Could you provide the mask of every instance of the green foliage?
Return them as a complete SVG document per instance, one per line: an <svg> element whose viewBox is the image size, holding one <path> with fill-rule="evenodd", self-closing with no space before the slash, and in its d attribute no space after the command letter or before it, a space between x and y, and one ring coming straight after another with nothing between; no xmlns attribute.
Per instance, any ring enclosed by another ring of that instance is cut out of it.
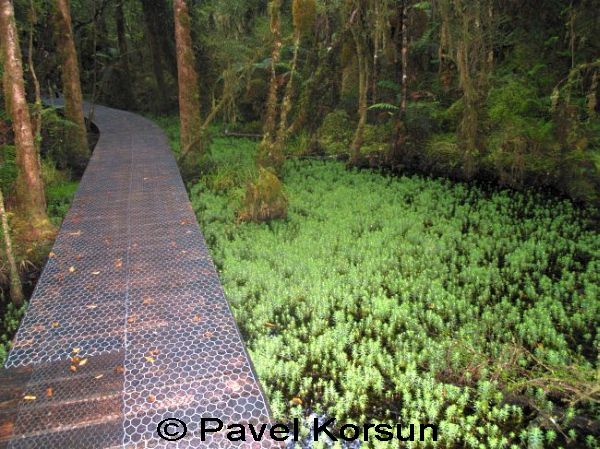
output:
<svg viewBox="0 0 600 449"><path fill-rule="evenodd" d="M41 152L43 156L51 159L59 169L68 169L74 163L69 158L72 153L72 147L75 143L70 138L69 130L76 126L71 122L67 120L54 108L45 108L42 112L42 135Z"/></svg>
<svg viewBox="0 0 600 449"><path fill-rule="evenodd" d="M393 135L393 122L389 120L382 124L376 125L366 124L364 132L364 141L361 147L361 153L365 155L376 155L374 154L384 155L388 153Z"/></svg>
<svg viewBox="0 0 600 449"><path fill-rule="evenodd" d="M392 113L401 109L397 106L389 103L379 103L371 105L368 109L368 110L375 111L383 111Z"/></svg>
<svg viewBox="0 0 600 449"><path fill-rule="evenodd" d="M546 366L586 372L597 370L600 308L598 301L600 238L587 224L594 211L577 210L569 201L548 201L538 195L484 191L464 185L412 177L390 178L367 172L347 172L340 163L287 162L285 181L289 204L287 221L268 224L236 223L235 210L228 194L216 193L204 187L193 187L191 198L217 264L227 294L278 419L303 414L290 400L301 397L304 407L342 419L414 422L434 421L441 426L439 447L544 447L565 440L538 424L536 414L506 402L506 392L519 382L547 377ZM544 409L550 400L546 389L524 393ZM599 412L583 400L575 411L597 420ZM586 437L575 432L580 442ZM559 422L567 431L569 423Z"/></svg>
<svg viewBox="0 0 600 449"><path fill-rule="evenodd" d="M2 191L8 193L12 187L17 177L17 169L15 159L15 149L14 145L0 145L0 187Z"/></svg>
<svg viewBox="0 0 600 449"><path fill-rule="evenodd" d="M26 311L27 305L18 308L2 295L0 298L0 307L4 308L2 316L2 322L0 322L0 348L0 366L3 366L10 350L12 337L16 332L19 326L20 322Z"/></svg>
<svg viewBox="0 0 600 449"><path fill-rule="evenodd" d="M321 126L318 131L318 140L321 147L326 154L345 154L349 153L350 144L352 140L354 129L349 116L344 110L336 110L326 115Z"/></svg>
<svg viewBox="0 0 600 449"><path fill-rule="evenodd" d="M55 180L54 182L48 183L46 185L47 211L50 219L55 226L59 227L67 213L70 207L71 202L75 194L78 187L78 182L65 179L63 180Z"/></svg>

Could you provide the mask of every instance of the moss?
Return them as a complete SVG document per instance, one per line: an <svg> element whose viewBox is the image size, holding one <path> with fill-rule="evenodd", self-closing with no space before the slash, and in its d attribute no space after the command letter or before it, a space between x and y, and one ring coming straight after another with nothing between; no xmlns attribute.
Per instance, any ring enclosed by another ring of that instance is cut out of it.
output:
<svg viewBox="0 0 600 449"><path fill-rule="evenodd" d="M368 155L385 154L389 152L394 129L392 120L385 123L376 125L366 125L365 127L363 144L361 147L361 153L364 155Z"/></svg>
<svg viewBox="0 0 600 449"><path fill-rule="evenodd" d="M295 31L301 36L310 32L314 24L316 16L316 0L294 0L292 4L293 23Z"/></svg>
<svg viewBox="0 0 600 449"><path fill-rule="evenodd" d="M242 209L238 212L238 220L245 221L261 222L285 218L287 214L288 201L283 191L283 186L281 182L275 174L269 170L261 167L257 179L249 183L247 187Z"/></svg>
<svg viewBox="0 0 600 449"><path fill-rule="evenodd" d="M341 110L337 110L327 114L317 133L318 137L318 143L325 153L330 154L345 154L349 153L349 149L353 136L354 128L346 111Z"/></svg>

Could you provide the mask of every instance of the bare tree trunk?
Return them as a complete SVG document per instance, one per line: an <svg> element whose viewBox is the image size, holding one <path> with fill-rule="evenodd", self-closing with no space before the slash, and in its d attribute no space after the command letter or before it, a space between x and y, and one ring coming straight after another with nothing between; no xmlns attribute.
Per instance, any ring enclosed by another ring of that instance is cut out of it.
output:
<svg viewBox="0 0 600 449"><path fill-rule="evenodd" d="M77 53L73 37L70 11L69 0L54 0L54 11L55 33L59 57L62 67L62 77L65 106L65 117L75 124L70 133L72 141L70 159L73 166L78 170L83 171L86 165L90 155L87 139L87 131L85 123Z"/></svg>
<svg viewBox="0 0 600 449"><path fill-rule="evenodd" d="M3 195L0 189L0 214L2 225L2 230L4 238L7 260L9 266L10 280L10 295L11 299L16 306L20 306L23 304L24 298L21 281L14 255L12 245L7 215L5 208Z"/></svg>
<svg viewBox="0 0 600 449"><path fill-rule="evenodd" d="M200 114L200 96L197 72L195 66L195 59L192 45L190 16L185 0L173 0L174 11L175 37L177 49L177 59L179 94L179 108L181 128L180 139L182 151L189 155L186 159L190 169L195 172L199 167L192 166L199 163L204 151L204 146L201 141L202 125Z"/></svg>
<svg viewBox="0 0 600 449"><path fill-rule="evenodd" d="M15 23L13 6L11 0L0 0L0 41L2 45L2 56L4 72L4 87L15 136L16 156L16 162L19 169L16 182L16 197L19 209L25 221L27 237L34 239L45 237L52 229L46 213L46 203L39 159L36 150L28 105L26 101L21 54L18 39L18 35Z"/></svg>

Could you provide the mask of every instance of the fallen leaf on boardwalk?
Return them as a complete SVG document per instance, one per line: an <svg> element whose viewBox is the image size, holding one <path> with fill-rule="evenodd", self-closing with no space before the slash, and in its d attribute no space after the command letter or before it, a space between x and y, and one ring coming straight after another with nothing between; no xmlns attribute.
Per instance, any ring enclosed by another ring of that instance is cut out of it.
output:
<svg viewBox="0 0 600 449"><path fill-rule="evenodd" d="M102 272L99 271L95 271L91 273L94 275L98 275Z"/></svg>
<svg viewBox="0 0 600 449"><path fill-rule="evenodd" d="M115 262L115 267L117 268L121 268L123 264L123 263L121 259L117 259Z"/></svg>
<svg viewBox="0 0 600 449"><path fill-rule="evenodd" d="M128 318L127 321L129 323L134 323L136 320L135 316L132 316Z"/></svg>
<svg viewBox="0 0 600 449"><path fill-rule="evenodd" d="M94 378L98 380L104 377L104 374L100 374L94 377Z"/></svg>
<svg viewBox="0 0 600 449"><path fill-rule="evenodd" d="M155 358L150 356L146 356L145 359L147 361L150 363L154 363L156 360Z"/></svg>
<svg viewBox="0 0 600 449"><path fill-rule="evenodd" d="M53 389L52 387L48 387L46 390L46 396L48 397L52 397L53 395Z"/></svg>
<svg viewBox="0 0 600 449"><path fill-rule="evenodd" d="M153 302L152 298L146 297L143 300L143 304L145 305L152 304Z"/></svg>
<svg viewBox="0 0 600 449"><path fill-rule="evenodd" d="M159 354L160 352L160 350L155 348L150 351L150 354L155 356Z"/></svg>
<svg viewBox="0 0 600 449"><path fill-rule="evenodd" d="M228 388L235 392L239 391L242 387L237 381L227 381L226 384Z"/></svg>
<svg viewBox="0 0 600 449"><path fill-rule="evenodd" d="M115 368L115 372L119 374L124 373L124 367L121 365L117 365Z"/></svg>
<svg viewBox="0 0 600 449"><path fill-rule="evenodd" d="M73 347L72 352L74 354L78 354L80 352L80 348L76 348L78 347L74 348Z"/></svg>
<svg viewBox="0 0 600 449"><path fill-rule="evenodd" d="M193 322L200 322L201 320L201 316L199 315L195 315L193 318Z"/></svg>
<svg viewBox="0 0 600 449"><path fill-rule="evenodd" d="M76 268L73 266L72 265L69 269L69 272L72 273L76 271Z"/></svg>
<svg viewBox="0 0 600 449"><path fill-rule="evenodd" d="M78 364L81 360L81 358L77 356L75 356L71 358L71 362L74 364Z"/></svg>
<svg viewBox="0 0 600 449"><path fill-rule="evenodd" d="M50 252L48 256L49 258L53 258L57 255L53 252Z"/></svg>
<svg viewBox="0 0 600 449"><path fill-rule="evenodd" d="M34 395L25 395L23 399L28 401L32 401L37 399L38 398Z"/></svg>
<svg viewBox="0 0 600 449"><path fill-rule="evenodd" d="M54 328L58 328L60 325L60 323L56 321L55 321L51 323L51 327Z"/></svg>
<svg viewBox="0 0 600 449"><path fill-rule="evenodd" d="M90 304L85 306L87 307L85 308L90 309L94 309L98 307L96 304Z"/></svg>
<svg viewBox="0 0 600 449"><path fill-rule="evenodd" d="M76 372L77 370L77 366L73 365L70 366L70 371L72 372Z"/></svg>
<svg viewBox="0 0 600 449"><path fill-rule="evenodd" d="M79 231L69 233L70 236L80 236L81 234L81 230L77 230Z"/></svg>
<svg viewBox="0 0 600 449"><path fill-rule="evenodd" d="M149 403L152 403L156 402L156 397L153 395L149 395L147 399Z"/></svg>
<svg viewBox="0 0 600 449"><path fill-rule="evenodd" d="M87 364L88 360L86 357L85 359L82 359L79 363L80 368L81 366L85 366Z"/></svg>
<svg viewBox="0 0 600 449"><path fill-rule="evenodd" d="M299 398L297 397L295 397L289 402L293 405L302 405L303 401Z"/></svg>

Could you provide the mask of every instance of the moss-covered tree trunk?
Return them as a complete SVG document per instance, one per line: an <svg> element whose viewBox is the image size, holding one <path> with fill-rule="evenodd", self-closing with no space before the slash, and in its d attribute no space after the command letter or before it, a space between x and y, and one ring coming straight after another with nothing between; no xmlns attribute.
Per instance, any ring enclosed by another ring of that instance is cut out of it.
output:
<svg viewBox="0 0 600 449"><path fill-rule="evenodd" d="M24 237L36 239L45 237L52 229L46 213L46 203L39 159L34 141L34 137L24 85L22 60L12 3L10 0L0 0L0 38L4 76L5 96L9 114L12 120L16 150L16 163L18 167L18 173L16 183L16 194L17 206L23 219Z"/></svg>
<svg viewBox="0 0 600 449"><path fill-rule="evenodd" d="M75 124L69 131L71 141L69 147L70 151L69 158L72 167L81 172L85 169L90 153L87 141L87 133L83 109L83 103L77 54L72 29L69 0L54 0L54 22L56 45L61 67L64 100L65 104L64 110L66 118Z"/></svg>
<svg viewBox="0 0 600 449"><path fill-rule="evenodd" d="M282 102L280 114L280 121L275 144L281 151L291 133L292 127L288 127L288 117L292 109L292 104L294 93L294 79L296 75L301 38L311 30L315 20L316 12L316 4L315 0L294 0L292 5L294 32L294 47L292 63Z"/></svg>
<svg viewBox="0 0 600 449"><path fill-rule="evenodd" d="M278 84L277 67L281 58L281 46L282 48L280 9L281 9L281 0L271 0L269 4L270 24L270 28L272 40L271 59L271 74L264 121L263 132L263 138L258 150L258 159L259 165L266 167L270 167L276 171L280 169L283 163L283 156L282 149L275 141L277 129L278 93Z"/></svg>
<svg viewBox="0 0 600 449"><path fill-rule="evenodd" d="M181 128L180 137L184 175L194 175L198 172L200 160L203 156L204 148L202 140L202 124L200 114L200 96L198 78L195 66L195 60L191 36L191 23L188 9L185 0L173 0L174 14L175 36L177 51L177 60L179 95L179 111Z"/></svg>
<svg viewBox="0 0 600 449"><path fill-rule="evenodd" d="M369 69L366 45L360 30L352 29L352 34L355 44L358 63L359 77L359 92L358 121L350 149L351 157L350 164L357 165L360 160L360 153L364 139L364 133L367 121L368 103Z"/></svg>
<svg viewBox="0 0 600 449"><path fill-rule="evenodd" d="M401 63L402 67L401 72L401 100L400 111L403 119L407 109L408 87L408 0L404 0L402 3L401 14L402 18L401 31Z"/></svg>

